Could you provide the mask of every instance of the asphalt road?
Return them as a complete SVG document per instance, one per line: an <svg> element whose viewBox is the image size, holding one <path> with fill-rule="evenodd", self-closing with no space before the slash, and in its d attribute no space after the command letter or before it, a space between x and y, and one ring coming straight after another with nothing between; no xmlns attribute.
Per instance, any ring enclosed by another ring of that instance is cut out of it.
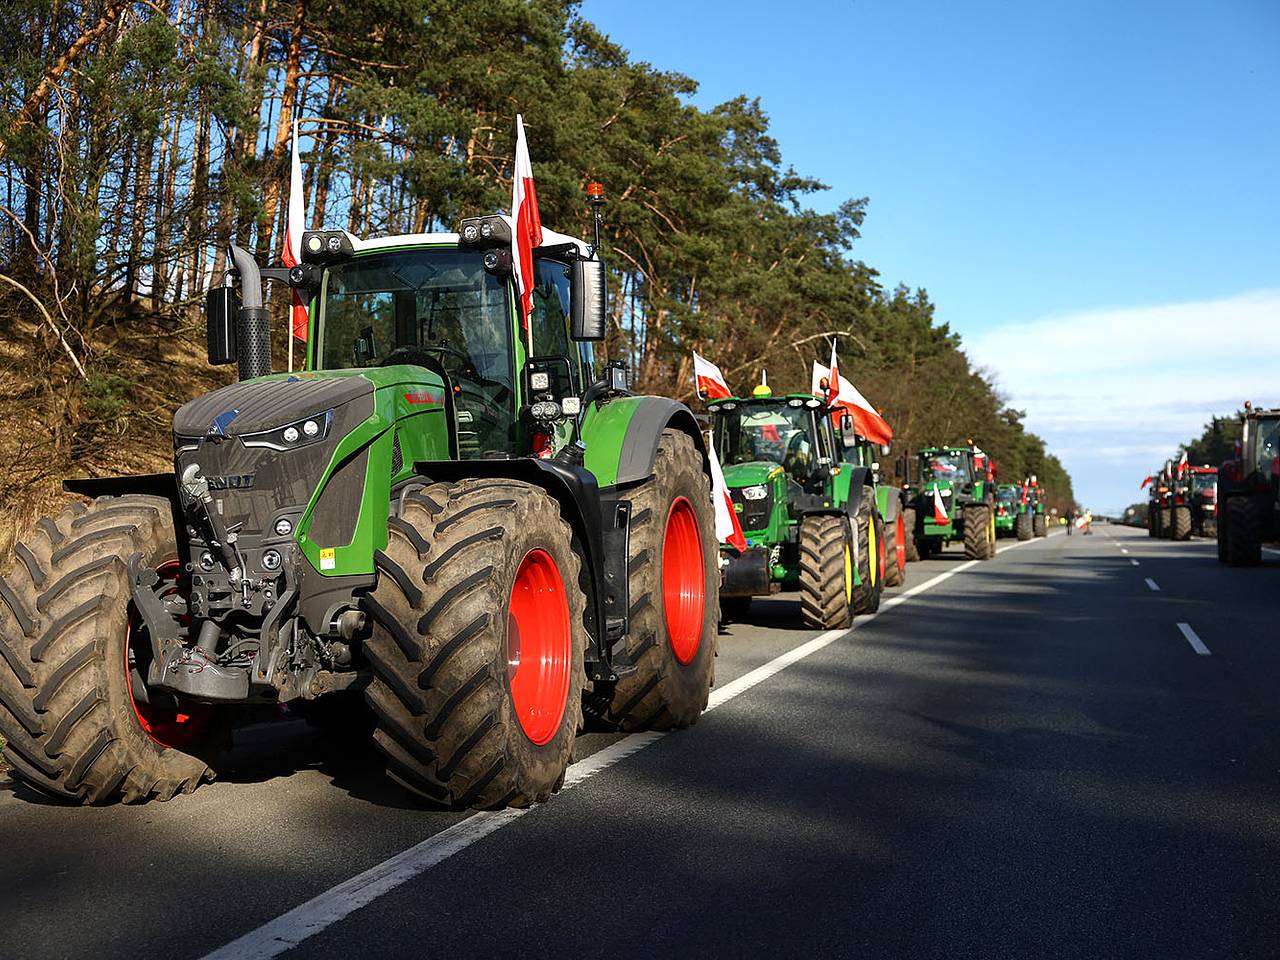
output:
<svg viewBox="0 0 1280 960"><path fill-rule="evenodd" d="M1094 536L1054 536L1003 550L992 562L966 563L957 549L908 568L908 587L888 592L886 609L849 632L820 635L800 628L794 596L762 600L721 638L716 706L691 730L662 736L584 737L566 791L526 814L442 814L420 810L382 780L374 755L332 742L295 721L245 730L221 781L168 804L92 809L57 807L0 781L0 957L193 958L208 956L366 957L763 956L932 957L1280 957L1280 554L1257 570L1229 570L1218 565L1211 542L1153 542L1143 532L1097 525Z"/></svg>

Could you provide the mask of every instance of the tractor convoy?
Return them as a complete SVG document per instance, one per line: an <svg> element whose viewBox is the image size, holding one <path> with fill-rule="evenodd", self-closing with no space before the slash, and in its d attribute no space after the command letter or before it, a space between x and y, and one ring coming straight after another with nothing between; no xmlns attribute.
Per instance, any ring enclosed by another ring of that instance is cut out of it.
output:
<svg viewBox="0 0 1280 960"><path fill-rule="evenodd" d="M976 445L927 448L889 484L880 471L893 431L832 365L814 368L813 392L775 396L766 384L739 398L720 379L704 425L684 403L632 393L622 364L598 364L593 349L605 336L607 281L599 250L601 187L587 189L597 228L593 243L531 225L518 177L514 213L463 219L454 232L361 238L341 230L297 231L301 251L270 267L231 243L226 275L206 298L208 362L238 367L238 381L182 404L172 415L172 472L64 481L70 501L16 545L0 583L0 734L13 775L34 789L69 803L167 800L212 779L236 721L255 705L288 710L339 732L370 732L391 779L431 806L497 808L542 802L561 786L580 730L662 730L693 725L709 702L720 617L743 618L753 598L796 589L806 625L832 630L879 609L882 589L904 583L907 563L961 541L968 558L992 558L998 529L1023 534L1024 517L1043 517L1035 484L997 493L993 463ZM293 300L293 334L306 345L301 370L274 373L266 281ZM1275 514L1264 510L1252 458L1233 489L1232 544L1245 551Z"/></svg>

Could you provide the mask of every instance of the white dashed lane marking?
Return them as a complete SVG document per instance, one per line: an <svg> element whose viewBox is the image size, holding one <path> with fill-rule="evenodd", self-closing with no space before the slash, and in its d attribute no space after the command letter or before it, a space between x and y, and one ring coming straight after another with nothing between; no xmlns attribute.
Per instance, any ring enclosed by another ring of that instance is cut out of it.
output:
<svg viewBox="0 0 1280 960"><path fill-rule="evenodd" d="M1198 655L1205 656L1209 656L1211 652L1194 631L1188 623L1178 622L1177 627L1189 644Z"/></svg>
<svg viewBox="0 0 1280 960"><path fill-rule="evenodd" d="M1149 589L1154 592L1160 592L1160 587L1156 584L1154 580L1150 578L1146 578L1145 582Z"/></svg>

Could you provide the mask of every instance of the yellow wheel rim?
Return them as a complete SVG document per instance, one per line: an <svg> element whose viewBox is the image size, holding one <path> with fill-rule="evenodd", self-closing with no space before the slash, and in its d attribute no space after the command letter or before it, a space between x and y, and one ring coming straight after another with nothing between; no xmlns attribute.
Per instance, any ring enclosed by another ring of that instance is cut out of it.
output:
<svg viewBox="0 0 1280 960"><path fill-rule="evenodd" d="M868 564L870 585L874 586L877 582L878 574L877 566L878 554L874 516L868 518Z"/></svg>
<svg viewBox="0 0 1280 960"><path fill-rule="evenodd" d="M854 584L852 554L849 544L846 542L844 553L844 579L846 599L847 604L852 603L853 589Z"/></svg>

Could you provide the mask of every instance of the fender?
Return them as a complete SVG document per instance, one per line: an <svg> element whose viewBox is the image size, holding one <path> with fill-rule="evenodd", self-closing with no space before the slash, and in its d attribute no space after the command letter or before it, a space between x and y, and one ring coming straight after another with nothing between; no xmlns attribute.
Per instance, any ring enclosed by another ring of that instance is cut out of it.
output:
<svg viewBox="0 0 1280 960"><path fill-rule="evenodd" d="M536 458L517 458L509 460L456 460L415 462L415 473L436 482L455 482L466 479L493 478L513 479L543 488L558 504L563 518L568 522L578 542L582 561L582 578L589 583L590 594L587 609L589 642L586 656L588 677L593 680L613 680L611 644L625 634L629 601L626 565L628 552L626 543L630 503L600 491L595 476L584 467Z"/></svg>
<svg viewBox="0 0 1280 960"><path fill-rule="evenodd" d="M662 397L618 397L591 408L583 423L582 438L586 445L585 466L596 478L601 488L619 487L644 481L651 476L661 433L670 426L690 436L702 457L702 469L709 475L706 443L692 412L684 404Z"/></svg>
<svg viewBox="0 0 1280 960"><path fill-rule="evenodd" d="M886 525L895 523L902 510L901 492L895 488L887 486L876 486L877 502Z"/></svg>
<svg viewBox="0 0 1280 960"><path fill-rule="evenodd" d="M186 528L185 514L180 500L176 476L172 473L158 473L156 474L128 475L98 478L73 478L62 481L62 491L95 499L101 497L118 497L128 495L137 495L159 497L169 500L172 521L177 539L179 558L184 564L190 561L187 539L183 532Z"/></svg>

